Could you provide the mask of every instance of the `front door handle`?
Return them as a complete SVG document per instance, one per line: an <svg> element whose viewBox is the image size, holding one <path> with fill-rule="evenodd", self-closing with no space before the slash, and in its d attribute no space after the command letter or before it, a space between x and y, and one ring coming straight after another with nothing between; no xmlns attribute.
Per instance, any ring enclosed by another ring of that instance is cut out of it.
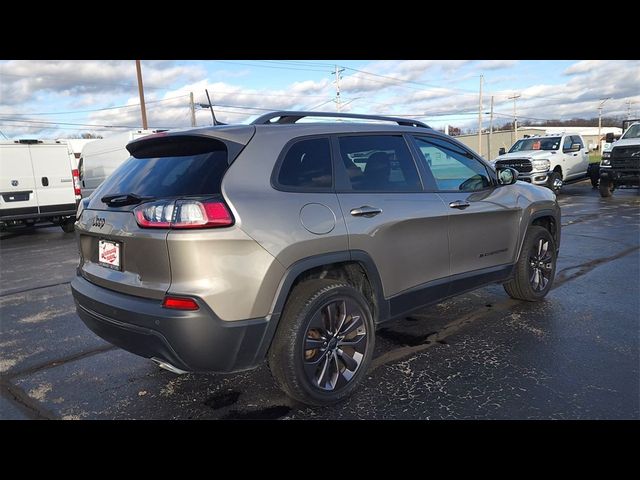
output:
<svg viewBox="0 0 640 480"><path fill-rule="evenodd" d="M470 203L465 201L458 200L449 203L449 207L452 208L460 209L461 210L465 209L470 206Z"/></svg>
<svg viewBox="0 0 640 480"><path fill-rule="evenodd" d="M382 213L381 209L374 207L366 206L362 206L357 208L353 208L349 213L353 216L360 216L370 218Z"/></svg>
<svg viewBox="0 0 640 480"><path fill-rule="evenodd" d="M41 180L42 185L46 187L47 185L48 187L49 183L48 177L42 177Z"/></svg>

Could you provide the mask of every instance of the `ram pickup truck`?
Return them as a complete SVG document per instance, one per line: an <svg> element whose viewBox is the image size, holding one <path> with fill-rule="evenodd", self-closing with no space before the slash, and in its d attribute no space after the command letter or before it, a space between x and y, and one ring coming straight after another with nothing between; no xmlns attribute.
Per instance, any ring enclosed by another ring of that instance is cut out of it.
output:
<svg viewBox="0 0 640 480"><path fill-rule="evenodd" d="M559 192L563 184L581 180L587 177L588 160L588 151L581 136L577 134L561 133L523 138L515 142L508 152L497 157L493 162L496 167L508 167L516 169L519 173L518 179L535 185L546 186L555 192Z"/></svg>
<svg viewBox="0 0 640 480"><path fill-rule="evenodd" d="M607 197L611 196L614 190L621 187L636 187L640 186L640 121L634 121L629 125L628 121L624 121L623 128L628 126L619 140L614 142L612 135L607 135L606 143L602 155L599 172L600 181L599 186L600 193L602 197Z"/></svg>

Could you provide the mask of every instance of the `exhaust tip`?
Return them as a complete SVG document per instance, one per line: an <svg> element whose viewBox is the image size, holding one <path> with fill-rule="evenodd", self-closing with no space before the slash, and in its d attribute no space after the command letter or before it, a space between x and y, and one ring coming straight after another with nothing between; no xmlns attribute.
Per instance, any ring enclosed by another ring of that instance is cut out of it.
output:
<svg viewBox="0 0 640 480"><path fill-rule="evenodd" d="M179 375L188 373L188 372L180 369L163 360L159 359L155 357L152 357L151 360L155 363L161 368L163 369Z"/></svg>

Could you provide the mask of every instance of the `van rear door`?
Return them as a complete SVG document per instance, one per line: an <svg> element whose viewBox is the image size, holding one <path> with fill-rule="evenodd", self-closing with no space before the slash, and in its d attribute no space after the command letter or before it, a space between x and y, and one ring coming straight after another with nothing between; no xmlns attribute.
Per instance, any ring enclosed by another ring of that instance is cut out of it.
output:
<svg viewBox="0 0 640 480"><path fill-rule="evenodd" d="M72 154L66 144L35 144L29 146L33 168L40 214L46 214L64 212L75 212L76 208L75 194L72 173Z"/></svg>
<svg viewBox="0 0 640 480"><path fill-rule="evenodd" d="M28 145L16 144L0 145L0 218L16 217L22 215L38 215L37 195L29 149Z"/></svg>

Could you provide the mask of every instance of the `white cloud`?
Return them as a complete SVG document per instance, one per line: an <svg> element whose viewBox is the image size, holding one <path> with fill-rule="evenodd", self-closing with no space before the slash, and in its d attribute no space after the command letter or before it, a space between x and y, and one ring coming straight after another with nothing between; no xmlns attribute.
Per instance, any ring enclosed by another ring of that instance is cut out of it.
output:
<svg viewBox="0 0 640 480"><path fill-rule="evenodd" d="M278 88L250 89L242 85L239 74L217 70L208 75L200 64L166 61L143 61L143 69L149 124L156 127L187 127L190 123L188 92L194 92L196 103L206 104L205 87L211 93L217 117L224 122L242 122L269 109L316 109L320 111L335 111L333 76L328 73L323 79L308 79L302 71L291 75L291 81ZM97 111L82 115L37 117L41 120L104 125L140 125L140 118L134 61L9 61L0 63L0 90L0 111L7 116L43 109L54 98L68 110L79 110L127 104L130 108ZM437 124L444 114L463 114L457 124L471 123L478 106L477 92L456 88L464 78L517 65L513 60L483 61L456 60L452 61L402 61L386 60L369 63L357 69L374 75L347 69L342 74L341 88L345 111L384 114L412 114ZM593 61L575 62L563 71L565 82L534 84L519 90L518 109L520 117L551 118L595 117L600 97L614 97L606 104L605 115L622 115L626 113L625 99L634 99L635 109L640 110L640 61ZM0 126L6 135L39 134L55 138L73 132L74 126L35 124L22 128L5 123ZM508 98L514 91L495 92L495 112L510 116L513 104ZM197 109L198 124L210 124L210 115L208 109ZM487 86L491 83L498 75L486 74ZM488 110L489 96L493 92L487 92L483 107ZM257 71L245 69L246 75ZM521 75L511 79L522 81Z"/></svg>

